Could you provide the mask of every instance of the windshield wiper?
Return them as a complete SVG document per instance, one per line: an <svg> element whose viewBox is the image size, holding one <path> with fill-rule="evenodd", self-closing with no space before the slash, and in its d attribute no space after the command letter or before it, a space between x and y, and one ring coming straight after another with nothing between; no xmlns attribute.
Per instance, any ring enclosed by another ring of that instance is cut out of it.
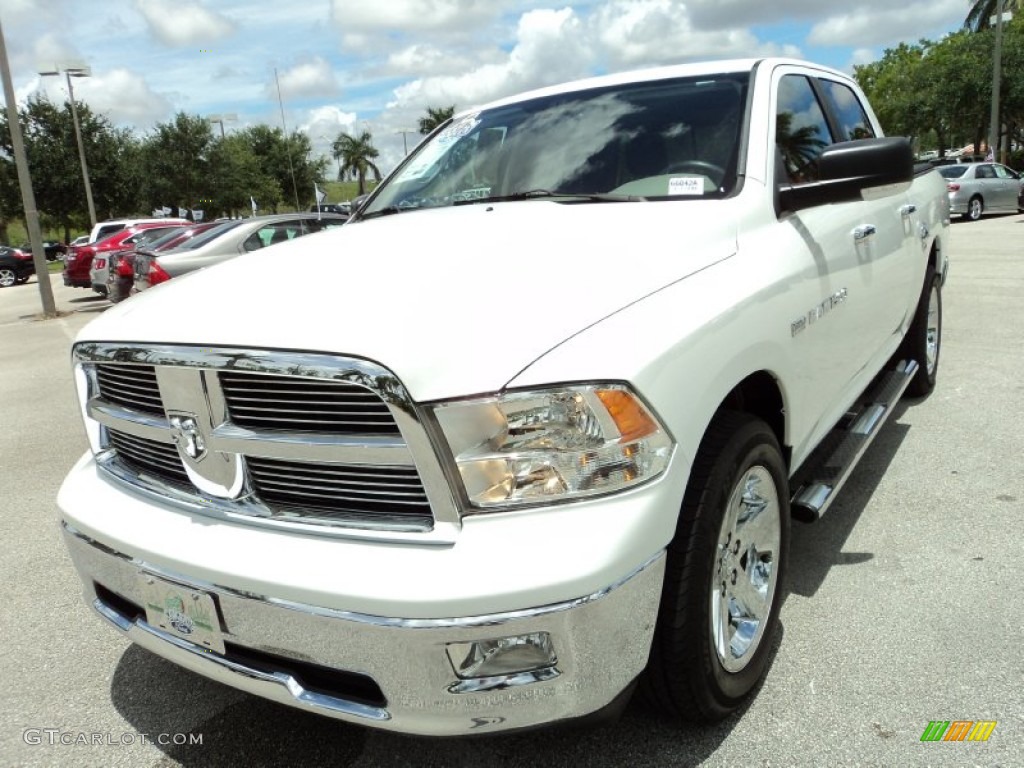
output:
<svg viewBox="0 0 1024 768"><path fill-rule="evenodd" d="M542 189L534 189L501 195L495 195L470 199L453 201L453 206L483 203L527 200L534 199L562 197L597 202L642 202L648 199L642 196L607 193L589 193L562 191Z"/></svg>

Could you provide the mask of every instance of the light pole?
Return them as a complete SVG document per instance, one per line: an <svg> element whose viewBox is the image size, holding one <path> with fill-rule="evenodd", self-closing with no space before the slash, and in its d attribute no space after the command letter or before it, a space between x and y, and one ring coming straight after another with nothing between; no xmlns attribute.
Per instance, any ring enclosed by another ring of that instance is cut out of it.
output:
<svg viewBox="0 0 1024 768"><path fill-rule="evenodd" d="M1005 162L1005 153L1000 146L1001 141L1000 118L1001 53L1002 41L1002 31L1005 0L996 0L995 36L993 60L993 77L990 122L989 150L992 155L993 161ZM1001 151L1001 157L996 154L997 146Z"/></svg>
<svg viewBox="0 0 1024 768"><path fill-rule="evenodd" d="M409 152L407 144L407 134L416 134L416 131L406 130L402 130L395 132L402 135L403 139L403 144L404 154L407 156Z"/></svg>
<svg viewBox="0 0 1024 768"><path fill-rule="evenodd" d="M90 77L90 71L88 67L69 67L62 70L58 68L52 71L40 72L40 76L58 76L63 72L66 78L73 119L82 171L91 226L95 227L97 220L90 182L86 157L71 79L73 77Z"/></svg>
<svg viewBox="0 0 1024 768"><path fill-rule="evenodd" d="M55 304L43 247L38 213L23 139L2 25L0 23L0 78L5 99L14 156L25 216L42 303L44 317L51 318L57 316Z"/></svg>
<svg viewBox="0 0 1024 768"><path fill-rule="evenodd" d="M225 127L224 125L225 121L232 122L237 121L237 114L231 113L229 114L221 114L211 115L206 118L208 122L212 124L215 123L219 124L221 137L223 140L225 137Z"/></svg>

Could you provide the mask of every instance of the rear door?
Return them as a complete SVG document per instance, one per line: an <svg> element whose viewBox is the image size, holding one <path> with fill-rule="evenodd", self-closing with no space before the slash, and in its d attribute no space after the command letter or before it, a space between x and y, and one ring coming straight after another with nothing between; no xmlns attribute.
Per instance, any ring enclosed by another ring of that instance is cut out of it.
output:
<svg viewBox="0 0 1024 768"><path fill-rule="evenodd" d="M1000 164L994 164L993 168L998 186L998 205L1001 210L1017 211L1017 202L1020 185L1019 177L1015 172Z"/></svg>

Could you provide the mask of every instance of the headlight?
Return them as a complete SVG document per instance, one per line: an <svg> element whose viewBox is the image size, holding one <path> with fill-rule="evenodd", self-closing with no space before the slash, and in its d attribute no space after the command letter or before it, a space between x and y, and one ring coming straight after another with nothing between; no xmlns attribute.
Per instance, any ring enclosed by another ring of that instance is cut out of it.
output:
<svg viewBox="0 0 1024 768"><path fill-rule="evenodd" d="M622 385L582 385L539 391L510 393L483 399L446 403L435 406L434 413L450 449L468 501L474 508L495 509L568 500L615 492L646 482L664 472L674 448L670 436L634 393Z"/></svg>

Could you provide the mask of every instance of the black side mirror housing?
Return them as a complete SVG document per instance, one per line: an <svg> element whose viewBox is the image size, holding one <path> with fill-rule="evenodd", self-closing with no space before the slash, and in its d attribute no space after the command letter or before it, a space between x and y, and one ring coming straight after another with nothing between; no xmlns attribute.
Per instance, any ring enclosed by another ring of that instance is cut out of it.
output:
<svg viewBox="0 0 1024 768"><path fill-rule="evenodd" d="M848 202L861 199L865 190L893 185L909 185L914 177L914 158L911 140L905 137L888 137L884 138L861 139L833 144L823 150L818 160L818 180L810 183L779 186L779 212L794 212L807 208L825 204Z"/></svg>

